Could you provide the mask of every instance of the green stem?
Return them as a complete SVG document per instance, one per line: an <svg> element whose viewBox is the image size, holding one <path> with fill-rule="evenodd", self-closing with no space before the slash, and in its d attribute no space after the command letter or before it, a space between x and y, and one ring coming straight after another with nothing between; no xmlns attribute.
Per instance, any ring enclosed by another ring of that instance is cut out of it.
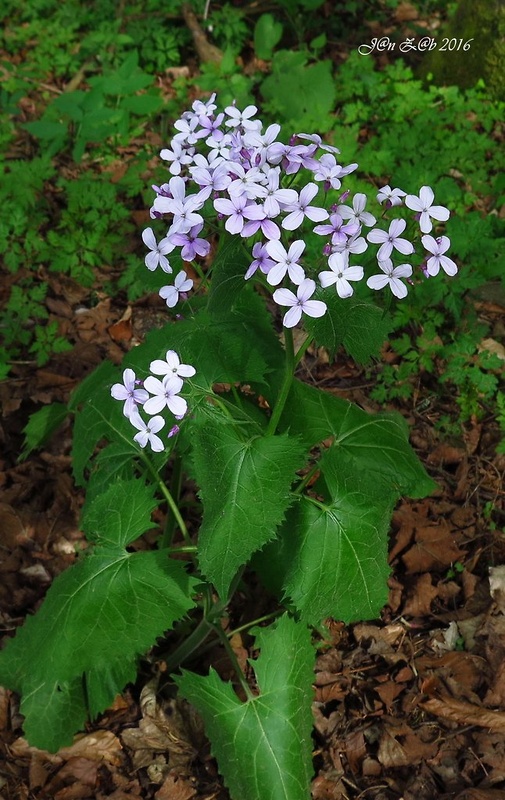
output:
<svg viewBox="0 0 505 800"><path fill-rule="evenodd" d="M230 639L235 635L250 629L254 626L258 625L261 623L277 617L283 612L279 611L276 611L265 615L261 617L251 621L233 630L226 633L226 636Z"/></svg>
<svg viewBox="0 0 505 800"><path fill-rule="evenodd" d="M320 468L319 464L320 463L316 462L304 477L303 479L293 492L296 496L297 495L301 494L313 476Z"/></svg>
<svg viewBox="0 0 505 800"><path fill-rule="evenodd" d="M254 696L247 682L234 651L230 643L228 636L218 623L214 628L225 649L235 671L238 680L248 700L254 699Z"/></svg>
<svg viewBox="0 0 505 800"><path fill-rule="evenodd" d="M170 483L170 493L178 499L180 498L182 482L182 461L180 456L176 456L173 461L171 482ZM169 547L172 543L176 525L176 519L174 514L168 514L166 519L165 528L159 544L160 548Z"/></svg>
<svg viewBox="0 0 505 800"><path fill-rule="evenodd" d="M295 365L298 365L305 353L308 348L312 342L314 337L312 335L308 334L305 340L297 352L295 356Z"/></svg>
<svg viewBox="0 0 505 800"><path fill-rule="evenodd" d="M166 672L171 673L176 669L196 651L216 628L208 619L204 617L193 631L165 661L166 665Z"/></svg>
<svg viewBox="0 0 505 800"><path fill-rule="evenodd" d="M209 277L208 273L204 273L199 263L195 261L190 261L191 264L194 270L200 278L200 283L198 288L198 292L204 289L209 282Z"/></svg>
<svg viewBox="0 0 505 800"><path fill-rule="evenodd" d="M293 337L292 330L285 327L285 350L286 356L285 375L267 430L267 435L273 435L275 432L290 391L293 379L296 364L295 359Z"/></svg>
<svg viewBox="0 0 505 800"><path fill-rule="evenodd" d="M235 385L231 383L231 391L236 403L238 408L242 409L242 401L239 393Z"/></svg>
<svg viewBox="0 0 505 800"><path fill-rule="evenodd" d="M160 477L147 456L143 453L139 454L147 467L149 471L157 483L162 493L170 508L185 541L188 546L192 546L192 542L184 521L173 497L168 488Z"/></svg>

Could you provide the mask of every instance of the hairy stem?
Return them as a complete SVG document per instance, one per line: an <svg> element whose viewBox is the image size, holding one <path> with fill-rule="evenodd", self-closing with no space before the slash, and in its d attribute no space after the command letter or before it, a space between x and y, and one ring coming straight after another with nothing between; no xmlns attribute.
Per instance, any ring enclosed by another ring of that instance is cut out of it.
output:
<svg viewBox="0 0 505 800"><path fill-rule="evenodd" d="M254 696L247 682L244 674L240 666L237 658L226 633L218 623L214 627L215 630L230 660L235 671L236 676L248 700L252 700Z"/></svg>
<svg viewBox="0 0 505 800"><path fill-rule="evenodd" d="M148 457L144 453L140 453L141 457L153 477L158 485L164 497L167 502L187 546L192 546L191 538L175 501L171 493L166 485L155 470Z"/></svg>
<svg viewBox="0 0 505 800"><path fill-rule="evenodd" d="M167 673L171 673L176 669L196 651L199 649L211 633L215 632L216 628L205 616L193 631L175 650L172 654L165 659Z"/></svg>
<svg viewBox="0 0 505 800"><path fill-rule="evenodd" d="M182 461L180 456L176 456L173 461L171 481L170 484L170 494L179 501L182 483ZM167 515L167 517L164 531L160 541L160 548L168 547L172 544L177 521L175 516L173 513Z"/></svg>
<svg viewBox="0 0 505 800"><path fill-rule="evenodd" d="M293 335L291 329L285 328L285 351L286 357L285 374L284 379L271 416L267 430L267 435L273 435L275 432L290 391L293 379L296 364L294 350Z"/></svg>

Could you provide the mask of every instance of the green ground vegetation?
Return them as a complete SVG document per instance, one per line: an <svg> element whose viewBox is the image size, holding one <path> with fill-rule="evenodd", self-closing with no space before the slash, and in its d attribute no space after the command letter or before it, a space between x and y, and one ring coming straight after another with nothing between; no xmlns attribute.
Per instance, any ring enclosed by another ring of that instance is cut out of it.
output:
<svg viewBox="0 0 505 800"><path fill-rule="evenodd" d="M55 354L71 347L47 312L48 274L61 272L89 289L92 303L97 284L112 297L122 293L132 300L153 288L153 277L139 269L144 252L134 213L149 205L150 184L165 176L155 159L177 116L196 95L218 91L221 102L258 103L264 120L281 122L286 133L316 130L341 149L344 163L359 162L359 170L348 184L357 192L390 183L412 193L426 183L434 188L437 201L453 210L447 226L452 255L461 267L457 279L428 281L409 293L408 299L389 309L393 320L389 345L396 358L370 371L376 384L372 396L381 403L414 397L421 381L435 394L456 396L459 408L458 418L443 418L440 424L450 431L469 417L503 413L503 360L481 342L499 335L479 313L477 300L504 298L505 191L504 104L494 99L482 81L465 89L443 83L436 71L429 82L418 79L412 66L393 55L380 63L357 53L358 44L371 38L368 24L393 25L399 0L374 0L366 4L346 0L334 14L322 0L279 0L262 11L258 4L210 2L207 20L202 20L205 2L192 3L206 34L222 52L222 61L198 62L181 3L134 2L37 0L25 6L5 0L0 40L0 249L6 286L1 314L0 378L6 377L17 359L30 359L42 366ZM444 15L448 4L431 0L417 0L419 20Z"/></svg>

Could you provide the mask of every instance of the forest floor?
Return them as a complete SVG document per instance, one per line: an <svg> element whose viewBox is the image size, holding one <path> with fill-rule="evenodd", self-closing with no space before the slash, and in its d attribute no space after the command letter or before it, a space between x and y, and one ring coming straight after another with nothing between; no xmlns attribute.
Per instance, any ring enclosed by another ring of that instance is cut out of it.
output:
<svg viewBox="0 0 505 800"><path fill-rule="evenodd" d="M458 416L455 399L430 391L429 380L420 383L411 399L389 405L404 415L411 428L411 442L439 489L429 498L399 503L391 528L389 599L380 619L348 625L329 620L327 637L319 641L314 678L313 800L505 800L505 455L495 454L500 432L494 419L470 420L448 441L435 424L443 414ZM71 427L69 423L44 448L19 461L25 427L31 412L52 401L66 402L73 388L106 358L118 365L127 351L143 340L147 331L165 322L164 303L154 294L129 305L123 296L107 297L99 273L94 287L87 289L61 274L42 271L38 278L48 285L46 307L60 334L73 342L73 350L53 357L42 369L32 362L18 362L0 388L0 639L9 637L40 605L52 580L72 563L86 543L78 523L84 495L73 483L71 467ZM18 696L0 687L0 800L148 800L225 800L229 797L194 713L159 688L164 671L161 646L144 659L138 680L117 697L113 705L68 746L54 755L29 746L23 735ZM331 363L324 350L308 351L299 369L299 377L373 411L379 408L367 396L373 377L341 354ZM240 601L265 614L265 600L258 586L257 596L239 599L232 613L241 616ZM505 309L494 302L480 302L479 314L498 322ZM209 657L224 679L232 673L225 655L216 649ZM248 638L231 640L240 664L250 656ZM2 302L19 274L6 276L0 289ZM398 358L385 346L384 359Z"/></svg>
<svg viewBox="0 0 505 800"><path fill-rule="evenodd" d="M330 620L328 637L320 642L314 679L314 800L412 800L505 798L505 535L495 520L503 520L505 456L494 453L499 434L494 423L473 421L461 427L460 437L444 441L434 424L452 400L438 398L421 386L413 400L395 406L411 425L413 446L440 488L428 499L402 502L395 512L391 531L389 600L380 619L347 626ZM23 429L30 413L41 404L64 400L83 377L106 358L118 364L126 351L164 318L163 305L155 294L130 305L98 293L98 304L90 305L90 291L59 275L49 274L48 310L75 345L73 351L54 357L44 369L18 363L9 378L0 384L2 457L0 463L0 622L6 636L39 606L52 579L73 562L85 542L78 523L84 494L73 486L70 455L71 427L65 427L44 449L19 462ZM75 800L90 798L177 800L223 800L227 797L205 740L189 709L155 690L164 662L153 653L145 662L136 685L131 685L99 719L69 747L54 755L30 747L22 735L17 696L0 689L0 797L4 800L42 799ZM307 353L299 376L372 411L366 374L342 355L330 364L324 350ZM240 662L246 663L248 641L239 637L233 644ZM224 678L231 674L224 654L211 654ZM242 601L265 608L259 589L257 597ZM490 304L485 313L498 314L505 310Z"/></svg>

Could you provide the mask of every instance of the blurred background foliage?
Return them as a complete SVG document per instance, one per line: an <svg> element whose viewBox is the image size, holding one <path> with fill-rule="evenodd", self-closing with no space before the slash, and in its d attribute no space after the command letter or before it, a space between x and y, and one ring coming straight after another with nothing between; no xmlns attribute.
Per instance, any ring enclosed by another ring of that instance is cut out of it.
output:
<svg viewBox="0 0 505 800"><path fill-rule="evenodd" d="M373 193L386 182L415 194L423 183L433 187L437 202L449 206L453 214L446 228L460 269L457 279L426 282L393 309L394 326L385 363L369 368L373 397L380 402L414 402L420 390L457 401L456 411L440 415L439 426L449 434L456 434L462 421L494 415L503 420L503 326L485 312L487 301L505 304L505 188L504 105L492 67L466 71L463 83L454 64L483 62L481 40L460 26L468 0L448 4L445 0L255 0L251 2L182 2L93 0L34 0L26 4L3 0L0 45L0 256L2 260L0 378L6 377L16 359L26 358L41 366L55 354L71 347L46 309L51 274L61 274L89 289L89 303L93 303L98 289L112 297L131 301L156 288L157 277L142 270L143 248L139 234L146 223L152 182L163 182L166 173L156 157L171 135L173 122L196 98L217 91L220 105L256 103L265 122L281 122L286 141L292 133L316 131L341 149L342 163L359 162L359 170L345 182L348 189ZM501 31L500 4L484 3L485 26ZM399 48L408 39L417 42L429 36L437 43L432 53ZM389 45L362 56L358 48L376 39ZM454 44L441 51L444 37ZM474 3L474 23L480 12ZM488 340L502 347L485 347Z"/></svg>

